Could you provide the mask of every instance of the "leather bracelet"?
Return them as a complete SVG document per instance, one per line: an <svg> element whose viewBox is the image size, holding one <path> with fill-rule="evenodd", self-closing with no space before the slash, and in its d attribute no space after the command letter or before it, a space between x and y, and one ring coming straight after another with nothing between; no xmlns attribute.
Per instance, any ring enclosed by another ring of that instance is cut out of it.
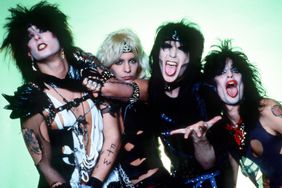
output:
<svg viewBox="0 0 282 188"><path fill-rule="evenodd" d="M133 91L131 97L129 98L129 102L132 103L134 103L138 101L140 97L140 90L138 84L134 82L132 82L131 85L133 89Z"/></svg>
<svg viewBox="0 0 282 188"><path fill-rule="evenodd" d="M103 183L102 182L102 181L94 177L90 177L89 180L86 185L92 186L94 188L102 188Z"/></svg>
<svg viewBox="0 0 282 188"><path fill-rule="evenodd" d="M106 106L100 109L100 110L102 114L102 115L106 113L110 113L111 109L112 111L111 105L107 104L104 105Z"/></svg>

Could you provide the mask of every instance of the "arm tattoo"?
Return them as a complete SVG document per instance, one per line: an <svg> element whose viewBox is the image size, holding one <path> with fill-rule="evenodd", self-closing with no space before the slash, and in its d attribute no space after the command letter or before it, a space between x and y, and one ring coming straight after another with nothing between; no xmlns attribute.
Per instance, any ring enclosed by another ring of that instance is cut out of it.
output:
<svg viewBox="0 0 282 188"><path fill-rule="evenodd" d="M275 106L274 104L271 108L271 110L274 116L279 117L281 117L282 119L282 106L277 104Z"/></svg>
<svg viewBox="0 0 282 188"><path fill-rule="evenodd" d="M109 157L109 155L114 153L113 149L114 151L116 149L116 145L115 144L111 144L109 149L107 149L108 155Z"/></svg>
<svg viewBox="0 0 282 188"><path fill-rule="evenodd" d="M23 129L22 131L24 140L30 152L34 154L40 155L42 152L38 141L35 136L34 131L31 129Z"/></svg>
<svg viewBox="0 0 282 188"><path fill-rule="evenodd" d="M105 158L104 159L103 164L107 165L107 166L111 164L112 162Z"/></svg>
<svg viewBox="0 0 282 188"><path fill-rule="evenodd" d="M111 144L109 148L109 149L106 150L106 154L108 158L112 153L113 155L115 151L114 150L116 149L116 145L115 144ZM113 162L105 157L103 160L103 164L108 165L113 164L111 163ZM101 154L105 152L103 151L102 151Z"/></svg>

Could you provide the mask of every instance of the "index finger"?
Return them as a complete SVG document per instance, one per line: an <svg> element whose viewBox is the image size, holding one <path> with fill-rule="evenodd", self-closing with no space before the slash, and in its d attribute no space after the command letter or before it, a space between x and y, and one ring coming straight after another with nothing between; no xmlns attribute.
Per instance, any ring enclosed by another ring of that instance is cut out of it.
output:
<svg viewBox="0 0 282 188"><path fill-rule="evenodd" d="M185 134L185 129L183 128L179 129L177 129L170 132L171 135L178 134Z"/></svg>
<svg viewBox="0 0 282 188"><path fill-rule="evenodd" d="M206 128L207 126L207 129L211 128L212 126L220 120L223 118L220 116L216 116L214 117L208 121L206 122L205 123Z"/></svg>

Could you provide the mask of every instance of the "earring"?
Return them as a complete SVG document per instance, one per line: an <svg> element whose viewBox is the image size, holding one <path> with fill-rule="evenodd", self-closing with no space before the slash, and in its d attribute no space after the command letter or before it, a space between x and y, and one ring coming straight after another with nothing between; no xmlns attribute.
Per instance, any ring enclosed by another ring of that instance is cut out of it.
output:
<svg viewBox="0 0 282 188"><path fill-rule="evenodd" d="M31 56L31 62L32 60L31 66L32 64L32 69L33 71L37 71L36 65L35 65L33 56Z"/></svg>
<svg viewBox="0 0 282 188"><path fill-rule="evenodd" d="M61 50L60 56L61 55L62 60L66 59L65 58L65 53L63 47Z"/></svg>
<svg viewBox="0 0 282 188"><path fill-rule="evenodd" d="M37 71L37 67L36 69L35 64L36 63L32 62L32 69L33 71Z"/></svg>

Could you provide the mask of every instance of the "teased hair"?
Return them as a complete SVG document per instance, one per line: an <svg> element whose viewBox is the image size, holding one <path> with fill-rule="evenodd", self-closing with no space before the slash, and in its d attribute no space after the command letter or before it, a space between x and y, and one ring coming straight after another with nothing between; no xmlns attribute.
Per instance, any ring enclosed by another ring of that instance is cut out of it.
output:
<svg viewBox="0 0 282 188"><path fill-rule="evenodd" d="M246 55L238 49L238 50L232 47L230 38L225 40L221 41L220 45L215 45L211 47L217 48L213 50L204 58L205 65L204 63L204 81L212 85L216 88L216 84L214 80L215 76L220 75L225 67L227 59L231 59L233 63L232 66L237 68L242 75L242 81L244 85L243 100L241 104L240 110L240 114L241 114L245 121L253 122L257 120L259 116L260 101L265 94L265 91L263 87L261 82L259 73L254 65L250 63Z"/></svg>
<svg viewBox="0 0 282 188"><path fill-rule="evenodd" d="M138 78L143 78L146 76L146 72L148 67L148 58L143 49L139 38L138 37L132 30L128 29L122 29L113 32L109 34L108 35L99 48L97 53L97 57L101 62L103 64L108 67L109 67L117 61L118 61L123 52L124 45L125 41L132 49L132 51L137 59L139 63L141 68Z"/></svg>
<svg viewBox="0 0 282 188"><path fill-rule="evenodd" d="M204 38L201 32L196 24L183 19L179 22L169 22L162 25L158 27L156 34L155 41L152 48L149 58L150 68L151 77L149 87L149 94L153 100L157 99L160 92L164 92L163 87L165 82L162 75L159 64L159 56L160 50L165 42L165 41L172 40L174 33L177 32L177 37L182 44L186 53L189 53L190 60L186 69L182 77L183 82L180 89L180 96L184 90L191 90L191 86L196 82L201 80L201 61L204 44Z"/></svg>
<svg viewBox="0 0 282 188"><path fill-rule="evenodd" d="M170 40L175 31L178 33L180 42L182 43L186 50L186 52L189 52L190 57L190 61L200 64L200 62L202 55L204 44L204 38L197 25L184 19L183 19L179 22L169 22L162 25L158 27L157 32L157 33L150 56L150 63L153 64L154 62L158 62L159 56L159 51L164 43L166 41Z"/></svg>
<svg viewBox="0 0 282 188"><path fill-rule="evenodd" d="M7 31L6 35L3 42L1 46L1 50L6 49L12 56L15 60L18 68L21 72L25 82L31 80L32 72L31 61L28 55L28 49L27 45L28 41L28 34L27 30L31 25L35 25L40 29L52 32L58 39L61 46L65 51L68 56L68 51L72 48L73 44L73 40L71 31L67 22L67 16L58 9L57 5L50 4L46 1L42 1L28 9L25 7L18 4L15 8L11 8L9 9L11 16L6 18L7 22L4 27Z"/></svg>

